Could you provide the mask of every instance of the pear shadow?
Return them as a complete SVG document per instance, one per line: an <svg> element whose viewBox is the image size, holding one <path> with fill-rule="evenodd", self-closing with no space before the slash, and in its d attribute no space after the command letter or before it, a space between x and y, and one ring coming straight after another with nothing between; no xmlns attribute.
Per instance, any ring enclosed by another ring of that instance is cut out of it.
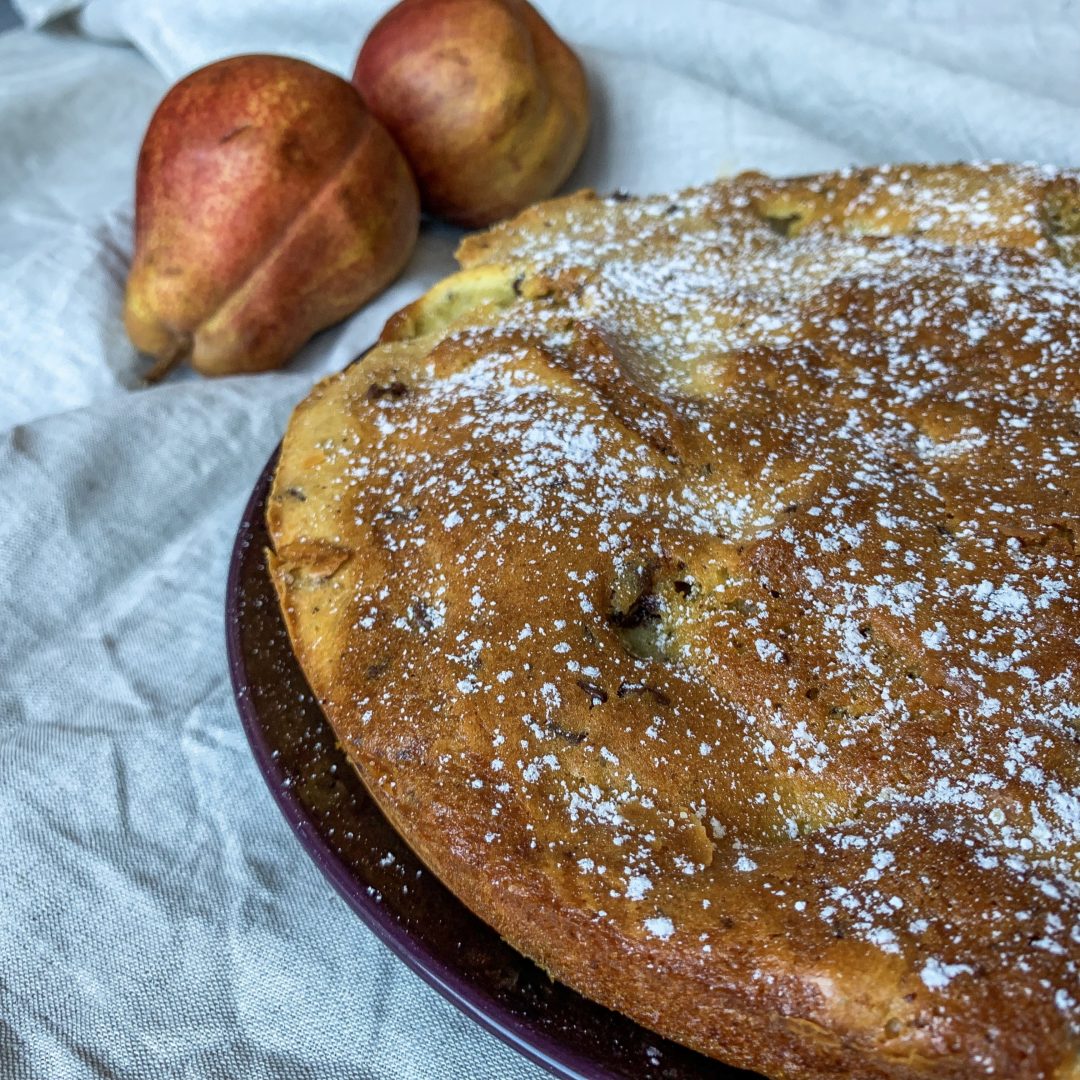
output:
<svg viewBox="0 0 1080 1080"><path fill-rule="evenodd" d="M567 180L560 189L560 193L569 193L583 188L605 186L611 159L612 108L609 91L600 74L600 65L591 63L594 50L578 49L578 55L582 60L588 89L590 113L590 128L583 153Z"/></svg>

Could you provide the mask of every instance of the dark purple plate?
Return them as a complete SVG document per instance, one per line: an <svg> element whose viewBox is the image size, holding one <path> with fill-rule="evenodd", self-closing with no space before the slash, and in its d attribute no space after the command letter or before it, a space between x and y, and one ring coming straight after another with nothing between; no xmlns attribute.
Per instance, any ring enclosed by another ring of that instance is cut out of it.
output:
<svg viewBox="0 0 1080 1080"><path fill-rule="evenodd" d="M265 505L277 456L276 451L259 477L240 524L230 564L226 600L227 650L236 703L255 758L275 799L308 854L372 931L404 962L459 1009L557 1077L596 1080L655 1077L665 1080L753 1080L751 1074L732 1069L662 1038L556 982L505 943L430 874L382 816L338 746L293 655L265 564Z"/></svg>

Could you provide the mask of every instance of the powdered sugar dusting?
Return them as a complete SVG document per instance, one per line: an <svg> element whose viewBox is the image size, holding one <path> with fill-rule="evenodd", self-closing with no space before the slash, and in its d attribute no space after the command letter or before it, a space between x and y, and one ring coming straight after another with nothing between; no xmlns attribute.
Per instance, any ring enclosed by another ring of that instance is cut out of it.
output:
<svg viewBox="0 0 1080 1080"><path fill-rule="evenodd" d="M369 393L353 439L325 451L344 462L336 496L379 559L354 569L349 647L388 666L354 693L346 708L383 718L387 770L429 764L500 828L485 857L561 879L597 923L631 927L667 948L761 959L746 978L767 980L769 935L806 945L805 971L857 941L877 978L896 978L897 1023L915 1039L935 1002L972 993L1001 1022L1034 1000L1076 1032L1080 975L1080 609L1075 544L1080 494L1080 275L1066 264L1042 202L1061 180L1053 171L974 169L960 193L900 168L786 186L752 179L664 198L544 208L551 225L493 234L485 258L512 259L519 299L450 328L414 369L377 375L403 391ZM422 740L412 735L418 715L433 718Z"/></svg>

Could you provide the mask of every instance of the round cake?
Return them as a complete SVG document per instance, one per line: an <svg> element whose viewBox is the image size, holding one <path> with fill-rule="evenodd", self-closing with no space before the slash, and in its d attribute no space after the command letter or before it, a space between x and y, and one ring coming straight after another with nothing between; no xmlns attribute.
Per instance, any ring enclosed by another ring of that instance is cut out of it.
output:
<svg viewBox="0 0 1080 1080"><path fill-rule="evenodd" d="M392 824L438 876L515 947L580 992L706 1054L777 1077L1080 1077L1080 590L1076 559L1080 456L1080 178L1035 166L888 166L782 181L751 173L665 198L579 195L542 204L461 245L461 270L390 320L377 348L321 385L293 413L269 502L270 566L295 652L343 748Z"/></svg>

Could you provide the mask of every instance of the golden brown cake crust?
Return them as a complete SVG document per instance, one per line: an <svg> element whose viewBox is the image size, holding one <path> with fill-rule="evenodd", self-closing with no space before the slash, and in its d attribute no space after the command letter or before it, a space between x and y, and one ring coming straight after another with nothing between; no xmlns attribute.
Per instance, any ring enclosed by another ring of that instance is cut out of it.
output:
<svg viewBox="0 0 1080 1080"><path fill-rule="evenodd" d="M271 567L296 653L344 748L394 825L442 880L514 945L573 987L704 1053L778 1077L1077 1077L1080 1073L1080 617L1075 544L1080 493L1080 275L1071 268L1080 221L1077 175L1045 168L893 166L785 181L750 174L667 198L555 199L461 245L463 270L396 317L366 360L319 385L291 419L270 501Z"/></svg>

